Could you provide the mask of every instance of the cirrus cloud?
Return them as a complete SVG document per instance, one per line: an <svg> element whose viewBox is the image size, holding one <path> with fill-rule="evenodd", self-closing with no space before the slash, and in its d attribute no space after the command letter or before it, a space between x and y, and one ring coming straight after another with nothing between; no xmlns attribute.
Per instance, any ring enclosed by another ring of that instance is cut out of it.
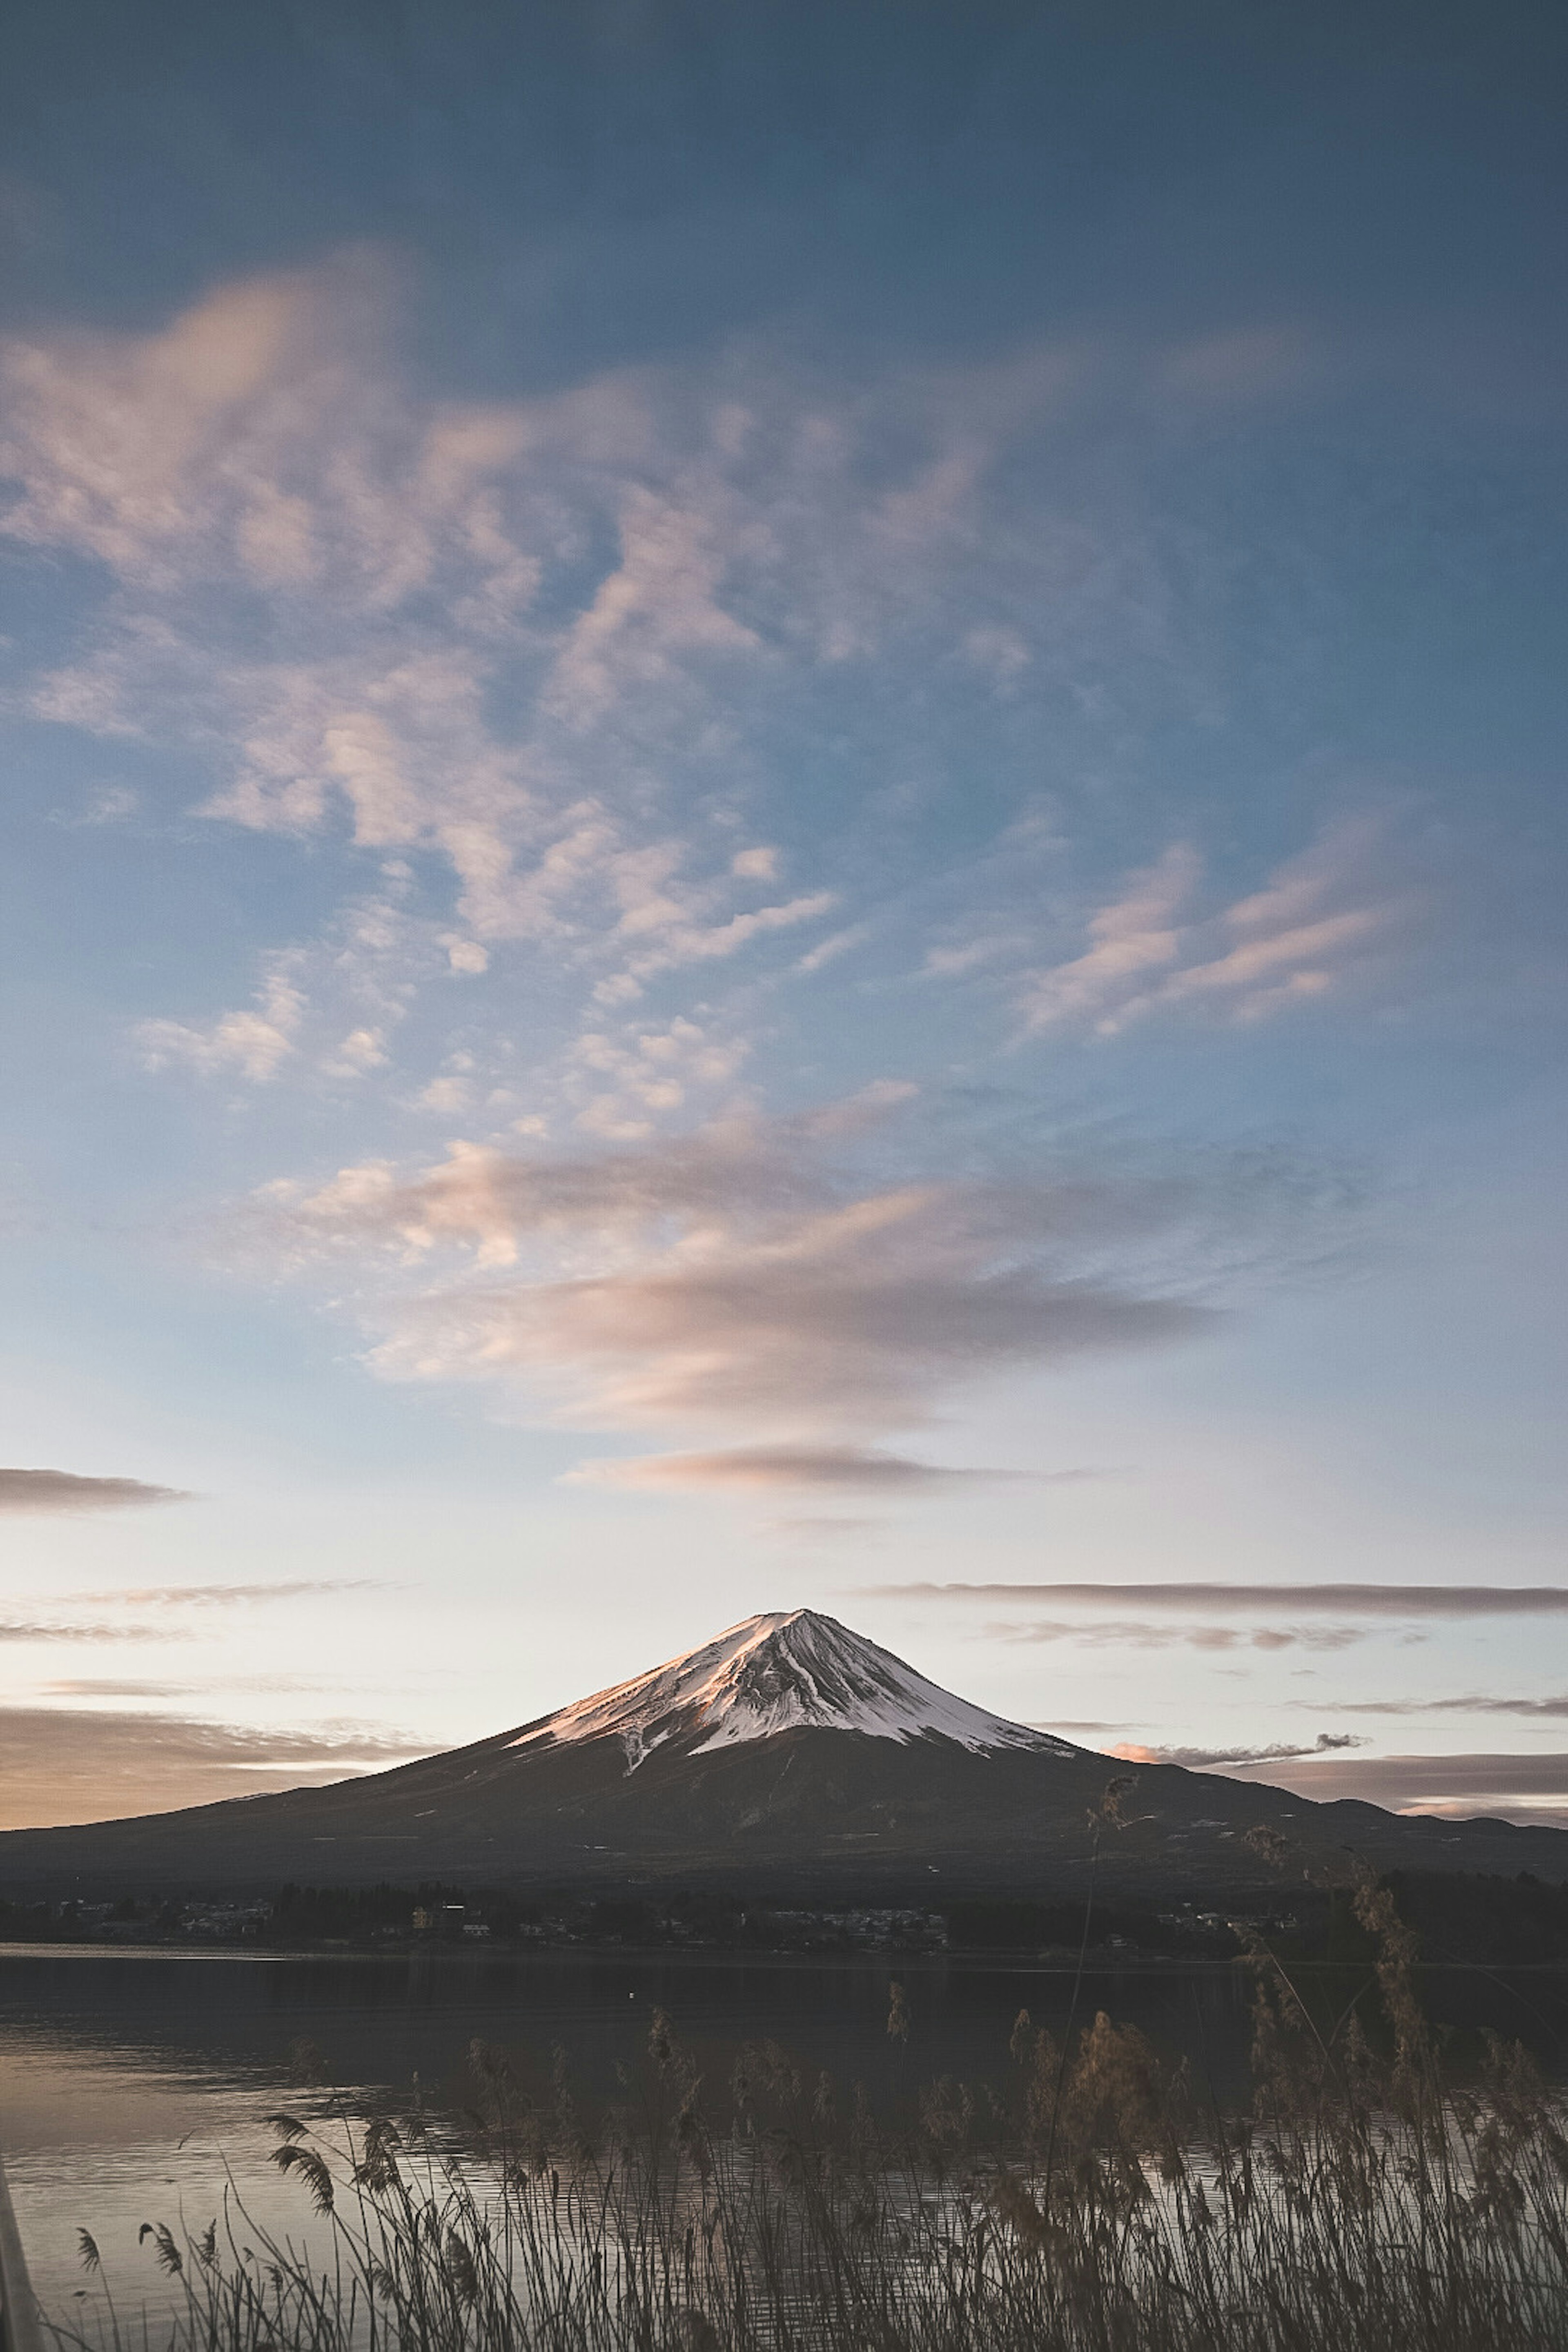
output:
<svg viewBox="0 0 1568 2352"><path fill-rule="evenodd" d="M1327 995L1349 984L1379 956L1387 956L1416 912L1417 901L1408 884L1389 879L1384 829L1375 817L1363 816L1331 826L1310 848L1277 867L1264 887L1206 916L1194 909L1204 866L1192 845L1178 844L1088 919L1089 947L1074 959L1029 971L1020 983L1017 1001L1027 1030L1037 1032L1079 1023L1108 1037L1156 1013L1188 1012L1245 1024Z"/></svg>
<svg viewBox="0 0 1568 2352"><path fill-rule="evenodd" d="M759 1041L696 992L815 985L835 958L878 940L953 985L989 991L984 1027L1114 1032L1157 1011L1250 1022L1367 980L1405 940L1420 895L1399 882L1375 817L1343 823L1248 885L1215 891L1197 845L1177 841L1120 888L1085 882L1081 944L1044 928L1037 874L998 926L981 900L1017 864L1016 821L925 904L889 878L886 808L939 758L917 713L933 676L990 710L1002 787L1026 827L1040 796L997 715L1026 691L1102 765L1133 713L1205 703L1190 632L1177 631L1157 532L1119 499L1107 509L1056 447L1068 418L1084 426L1112 375L1168 390L1172 353L1043 345L961 365L898 369L838 392L760 342L701 361L610 371L555 393L484 401L431 396L398 356L413 282L388 257L359 247L299 268L218 284L171 316L131 331L38 330L0 337L0 471L16 485L0 531L47 559L65 551L100 565L109 589L72 658L25 683L12 707L97 736L175 748L205 773L201 818L335 851L350 878L317 939L260 959L251 1000L154 1010L130 1028L144 1066L229 1084L366 1084L423 1115L468 1119L517 1076L398 1072L395 1042L420 994L452 983L492 1009L526 963L554 1035L529 1075L525 1113L624 1141L668 1126ZM809 838L757 841L766 803L842 736L846 677L868 717L856 740L873 791L847 817L829 871ZM709 1039L688 1074L641 1066L644 1038L674 1034L673 1014ZM623 1031L610 1016L653 999L653 1017ZM910 942L910 915L944 934Z"/></svg>
<svg viewBox="0 0 1568 2352"><path fill-rule="evenodd" d="M485 403L420 396L399 370L395 349L408 289L386 257L361 247L305 268L221 284L163 322L135 331L45 331L0 339L1 471L18 487L0 521L14 543L95 559L114 589L79 659L31 681L32 714L104 735L183 744L214 772L203 814L258 832L348 835L359 850L426 853L458 878L461 922L454 968L477 973L493 941L550 939L597 956L600 977L636 993L662 971L723 961L820 919L837 898L821 886L769 897L783 863L777 845L736 846L733 778L755 764L755 731L776 686L900 643L947 640L955 583L992 458L1056 407L1079 370L1058 355L1026 353L996 369L909 376L825 415L816 385L783 382L773 354L737 357L726 370L622 370L551 395ZM151 1056L267 1078L297 1045L298 1009L261 1003L204 1022L157 1022L142 1034ZM1087 602L1079 550L1059 558L1057 624L1081 629ZM694 832L678 774L721 804L711 839ZM903 481L867 457L892 431L906 449Z"/></svg>

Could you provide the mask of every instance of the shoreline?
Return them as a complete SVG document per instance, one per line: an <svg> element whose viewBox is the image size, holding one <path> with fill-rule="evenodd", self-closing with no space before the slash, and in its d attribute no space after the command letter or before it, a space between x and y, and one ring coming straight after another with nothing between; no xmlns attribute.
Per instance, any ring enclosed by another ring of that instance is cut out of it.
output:
<svg viewBox="0 0 1568 2352"><path fill-rule="evenodd" d="M389 1950L338 1945L269 1947L242 1944L127 1944L83 1939L79 1942L0 1941L0 1958L283 1962L319 1961L395 1964L437 1958L472 1970L501 1958L512 1963L561 1959L703 1968L758 1964L803 1971L897 1969L900 1975L931 1974L957 1965L976 1971L1072 1979L1081 1971L1073 1960L1048 1960L997 1949L900 1953L897 1951L803 1952L756 1947L675 1949L665 1946L489 1945L482 1950L437 1941ZM1080 1973L1087 1977L1185 1978L1195 1975L1231 1976L1253 1965L1246 1953L1226 1957L1142 1959L1123 1954L1087 1961ZM1521 1975L1568 1975L1568 1960L1487 1962L1419 1958L1414 1964L1420 1972L1495 1976L1500 1968ZM1369 1974L1373 1964L1358 1959L1308 1959L1292 1963L1302 1971Z"/></svg>

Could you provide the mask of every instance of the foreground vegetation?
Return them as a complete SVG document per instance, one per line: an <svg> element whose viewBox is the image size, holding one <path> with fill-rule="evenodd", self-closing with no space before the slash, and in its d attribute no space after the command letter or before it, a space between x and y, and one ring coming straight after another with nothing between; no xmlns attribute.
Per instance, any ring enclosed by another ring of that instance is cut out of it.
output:
<svg viewBox="0 0 1568 2352"><path fill-rule="evenodd" d="M1366 1881L1353 1901L1379 1958L1373 2013L1313 2019L1279 1961L1257 1948L1252 2095L1228 2114L1131 2030L1098 2014L1060 2046L1021 2014L996 2084L910 2086L901 2123L879 2122L858 2090L846 2102L773 2044L750 2045L716 2096L661 2017L617 2107L589 2116L561 2074L530 2091L501 2052L472 2049L473 2112L459 2140L424 2114L351 2116L331 2097L275 2118L275 2161L314 2205L314 2246L262 2232L236 2200L199 2235L149 2222L142 2235L176 2291L173 2320L123 2329L100 2280L98 2333L58 2330L61 2344L166 2345L175 2352L1384 2352L1556 2349L1568 2340L1568 2117L1521 2051L1491 2041L1466 2080L1452 2079L1413 1991L1414 1941L1386 1889ZM895 2060L908 2036L908 2012L896 1986L888 2023Z"/></svg>

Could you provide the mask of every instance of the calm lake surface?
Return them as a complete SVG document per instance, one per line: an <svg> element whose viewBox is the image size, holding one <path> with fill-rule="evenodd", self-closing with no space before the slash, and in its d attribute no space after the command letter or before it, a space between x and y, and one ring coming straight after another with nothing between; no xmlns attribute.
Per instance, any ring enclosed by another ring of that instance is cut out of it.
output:
<svg viewBox="0 0 1568 2352"><path fill-rule="evenodd" d="M740 2042L767 2036L881 2102L915 2081L947 2073L976 2079L1006 2073L1008 2035L1020 2007L1060 2033L1072 1999L1072 1971L1021 1962L858 1956L840 1961L724 1954L658 1957L601 1950L483 1955L437 1949L395 1955L254 1956L219 1952L0 1946L0 2144L35 2284L47 2307L64 2314L85 2285L75 2233L91 2230L121 2307L164 2306L169 2290L136 2238L143 2221L205 2226L230 2179L260 2221L299 2238L313 2234L307 2200L268 2165L270 2112L318 2113L324 2094L301 2091L289 2046L306 2039L322 2052L333 2084L350 2095L456 2099L467 2045L479 2037L546 2066L559 2044L578 2081L608 2093L662 2006L712 2081L724 2081ZM1251 1985L1244 1971L1225 1967L1092 1972L1079 1995L1080 2022L1101 2007L1231 2088L1244 2078ZM1552 2074L1568 2074L1568 1969L1499 1972L1435 1969L1425 1973L1432 2014L1464 2028L1489 2025L1529 2042ZM912 2024L906 2052L886 2035L889 1982L904 1985ZM1317 1972L1326 2007L1352 1998L1364 1970Z"/></svg>

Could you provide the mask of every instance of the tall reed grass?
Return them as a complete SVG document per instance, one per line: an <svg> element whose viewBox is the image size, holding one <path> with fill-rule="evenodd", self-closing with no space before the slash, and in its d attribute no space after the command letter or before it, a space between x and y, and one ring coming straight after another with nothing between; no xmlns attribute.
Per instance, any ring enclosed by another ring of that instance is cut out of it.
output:
<svg viewBox="0 0 1568 2352"><path fill-rule="evenodd" d="M1282 1967L1257 1948L1251 2097L1225 2108L1133 2030L1099 2013L1062 2048L1021 2013L994 2082L973 2086L946 2077L912 2089L891 2124L769 2042L744 2047L728 2084L710 2087L662 2015L614 2108L588 2116L563 2072L530 2092L501 2052L476 2043L469 2055L474 2113L459 2139L424 2113L353 2115L329 2098L313 2116L277 2115L274 2160L314 2206L311 2247L258 2230L236 2196L199 2235L149 2222L143 2234L176 2294L173 2318L127 2328L100 2281L97 2324L56 2330L63 2346L168 2347L170 2352L1559 2352L1568 2341L1568 2115L1520 2049L1491 2041L1468 2080L1452 2080L1415 1996L1413 1943L1384 1892L1367 1882L1356 1904L1379 1948L1377 2014L1316 2020ZM888 2024L896 2043L907 2031L909 2008L896 1994Z"/></svg>

